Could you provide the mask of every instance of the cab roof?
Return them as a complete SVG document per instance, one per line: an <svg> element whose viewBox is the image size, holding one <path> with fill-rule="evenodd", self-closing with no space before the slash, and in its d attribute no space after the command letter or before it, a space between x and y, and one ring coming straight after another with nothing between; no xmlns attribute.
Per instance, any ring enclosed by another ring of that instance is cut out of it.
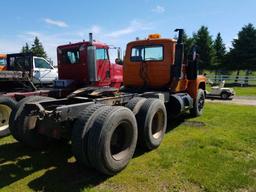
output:
<svg viewBox="0 0 256 192"><path fill-rule="evenodd" d="M5 54L0 54L0 58L6 58L8 56Z"/></svg>
<svg viewBox="0 0 256 192"><path fill-rule="evenodd" d="M142 45L148 45L152 43L153 44L171 43L176 43L176 40L175 39L167 38L157 38L155 39L148 39L138 40L132 41L127 44L127 46Z"/></svg>
<svg viewBox="0 0 256 192"><path fill-rule="evenodd" d="M79 46L83 45L86 46L90 45L90 42L88 41L81 41L83 42L71 43L67 44L58 46L57 48L64 49L62 48L66 49L64 48L70 48ZM106 44L102 42L98 41L93 41L93 45L97 47L108 48L110 47Z"/></svg>

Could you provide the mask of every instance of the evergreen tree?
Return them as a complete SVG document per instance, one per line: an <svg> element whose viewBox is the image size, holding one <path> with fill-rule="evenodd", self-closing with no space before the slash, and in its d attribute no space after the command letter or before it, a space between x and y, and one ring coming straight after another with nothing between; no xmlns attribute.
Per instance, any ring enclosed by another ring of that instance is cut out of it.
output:
<svg viewBox="0 0 256 192"><path fill-rule="evenodd" d="M185 30L183 36L184 47L184 51L185 57L188 55L191 50L192 47L194 43L194 38L193 37L189 37L186 33Z"/></svg>
<svg viewBox="0 0 256 192"><path fill-rule="evenodd" d="M216 38L213 44L213 47L215 51L215 57L214 68L218 70L219 69L223 66L224 59L226 52L225 43L224 45L223 40L221 36L221 33L218 33Z"/></svg>
<svg viewBox="0 0 256 192"><path fill-rule="evenodd" d="M30 48L27 42L25 45L25 46L22 47L21 52L22 53L27 53L31 52Z"/></svg>
<svg viewBox="0 0 256 192"><path fill-rule="evenodd" d="M196 34L193 35L194 40L196 45L198 49L199 57L199 72L202 73L204 69L211 69L214 61L215 52L212 45L213 45L212 37L210 35L208 29L209 28L205 26L201 26L201 27Z"/></svg>
<svg viewBox="0 0 256 192"><path fill-rule="evenodd" d="M38 37L35 37L34 42L32 45L31 50L33 54L34 55L40 57L48 58L47 57L47 55L44 49L42 44L39 40Z"/></svg>
<svg viewBox="0 0 256 192"><path fill-rule="evenodd" d="M229 61L232 65L230 66L234 69L241 70L239 69L244 69L249 70L256 69L256 30L253 24L249 23L249 24L244 26L238 34L238 38L233 40L232 44L233 48L230 50L230 54Z"/></svg>

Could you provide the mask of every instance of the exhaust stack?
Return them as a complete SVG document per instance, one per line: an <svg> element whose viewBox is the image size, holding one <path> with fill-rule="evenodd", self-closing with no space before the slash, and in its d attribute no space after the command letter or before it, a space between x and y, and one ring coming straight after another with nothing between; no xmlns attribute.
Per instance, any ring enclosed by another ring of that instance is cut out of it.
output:
<svg viewBox="0 0 256 192"><path fill-rule="evenodd" d="M89 41L92 46L93 43L93 34L91 33L89 33Z"/></svg>
<svg viewBox="0 0 256 192"><path fill-rule="evenodd" d="M97 82L98 78L97 79L97 74L96 57L96 48L93 44L93 34L91 33L89 33L89 40L90 44L87 48L87 55L88 71L89 80L92 84L96 82Z"/></svg>
<svg viewBox="0 0 256 192"><path fill-rule="evenodd" d="M184 47L183 40L184 30L182 29L176 29L175 32L178 32L178 39L176 45L175 54L175 58L173 74L172 74L175 78L179 79L181 75L181 68L183 63L184 57Z"/></svg>

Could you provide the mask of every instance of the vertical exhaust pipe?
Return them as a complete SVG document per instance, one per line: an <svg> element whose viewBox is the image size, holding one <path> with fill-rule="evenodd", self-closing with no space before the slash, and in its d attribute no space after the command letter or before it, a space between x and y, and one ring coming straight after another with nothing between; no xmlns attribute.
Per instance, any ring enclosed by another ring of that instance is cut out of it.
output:
<svg viewBox="0 0 256 192"><path fill-rule="evenodd" d="M175 59L174 64L171 69L171 73L170 90L171 92L175 92L175 90L178 85L179 80L181 77L181 71L184 58L184 49L183 38L184 30L182 29L176 29L175 32L178 32L178 38L176 43L175 54Z"/></svg>
<svg viewBox="0 0 256 192"><path fill-rule="evenodd" d="M93 34L91 33L89 33L89 41L92 46L93 40Z"/></svg>
<svg viewBox="0 0 256 192"><path fill-rule="evenodd" d="M181 68L183 63L184 57L184 45L183 40L184 30L182 29L176 29L175 32L178 32L178 37L175 50L175 59L173 73L172 72L173 77L174 77L179 79L181 75Z"/></svg>
<svg viewBox="0 0 256 192"><path fill-rule="evenodd" d="M117 56L120 61L121 59L121 48L119 46L117 49Z"/></svg>
<svg viewBox="0 0 256 192"><path fill-rule="evenodd" d="M91 83L93 84L97 82L98 78L97 79L97 74L96 57L96 48L93 44L93 34L91 33L89 33L89 42L90 44L87 48L87 56L88 72L88 76L89 76L88 78L90 82Z"/></svg>

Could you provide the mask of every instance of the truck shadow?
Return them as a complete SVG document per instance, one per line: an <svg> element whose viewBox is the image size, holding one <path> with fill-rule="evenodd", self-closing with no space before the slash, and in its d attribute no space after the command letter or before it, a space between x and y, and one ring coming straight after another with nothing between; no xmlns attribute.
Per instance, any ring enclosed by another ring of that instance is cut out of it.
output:
<svg viewBox="0 0 256 192"><path fill-rule="evenodd" d="M16 142L7 144L0 145L0 153L1 151L0 160L0 188L7 186L32 174L34 174L34 179L27 184L33 191L71 191L78 192L85 188L89 188L98 185L107 179L108 177L92 169L85 168L75 162L74 158L71 151L71 146L67 144L55 146L51 146L48 150L42 151L34 150ZM191 117L183 115L175 120L168 120L168 127L167 132L171 131ZM146 152L139 147L137 147L134 157L135 158L142 155Z"/></svg>
<svg viewBox="0 0 256 192"><path fill-rule="evenodd" d="M32 150L18 143L11 143L9 144L4 144L0 146L0 150L1 154L0 159L0 189L7 186L32 174L35 174L35 179L28 183L28 185L32 190L39 191L80 191L84 188L97 185L107 179L107 177L93 170L88 169L80 166L72 160L72 154L70 145L58 146L52 147L48 150L44 151L40 151ZM47 169L47 171L41 176L42 172Z"/></svg>

